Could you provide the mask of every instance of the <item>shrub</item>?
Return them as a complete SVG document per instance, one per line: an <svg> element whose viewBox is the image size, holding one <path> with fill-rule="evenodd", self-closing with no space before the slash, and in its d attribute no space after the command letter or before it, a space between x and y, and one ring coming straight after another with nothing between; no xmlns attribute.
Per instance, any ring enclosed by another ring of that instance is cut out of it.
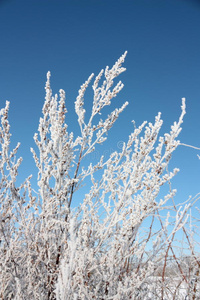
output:
<svg viewBox="0 0 200 300"><path fill-rule="evenodd" d="M36 194L31 187L31 175L20 186L16 186L16 179L22 158L16 159L19 143L13 151L9 150L11 133L8 119L9 101L0 112L1 117L0 138L1 145L0 160L0 267L0 298L5 299L147 299L162 299L176 296L182 299L177 286L170 287L175 275L168 268L168 260L172 258L179 281L191 285L177 254L173 247L173 243L176 232L182 228L185 232L193 261L199 263L186 230L187 214L188 209L198 196L180 208L173 203L175 214L173 219L168 212L163 219L160 213L175 194L175 190L165 188L178 171L177 167L169 172L168 167L172 154L180 144L178 137L185 112L185 99L182 99L181 113L178 121L171 126L171 131L163 136L159 134L162 125L161 114L156 115L154 124L144 122L132 132L119 152L114 152L107 158L101 157L98 162L85 165L84 160L98 145L106 140L108 132L128 104L126 101L121 107L114 110L103 120L97 118L104 107L109 105L124 86L121 81L114 85L114 79L126 70L122 65L126 55L126 51L111 69L107 67L99 73L93 82L92 88L94 95L90 118L85 119L84 98L85 93L93 77L93 73L81 87L75 102L75 108L80 128L80 135L76 137L68 131L68 127L65 121L65 93L62 89L59 96L52 96L50 84L50 72L47 73L46 96L37 133L33 137L38 150L31 149L38 172L38 189ZM80 199L80 204L76 209L72 207L74 196L86 179L89 191ZM164 186L165 197L159 196ZM193 284L193 294L197 296L197 290ZM197 267L194 272L197 286Z"/></svg>

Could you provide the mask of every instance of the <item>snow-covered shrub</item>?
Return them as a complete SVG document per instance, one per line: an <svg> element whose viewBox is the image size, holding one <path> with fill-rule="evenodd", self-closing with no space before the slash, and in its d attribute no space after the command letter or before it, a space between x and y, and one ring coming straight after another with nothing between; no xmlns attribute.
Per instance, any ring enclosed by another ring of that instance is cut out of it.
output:
<svg viewBox="0 0 200 300"><path fill-rule="evenodd" d="M92 87L94 94L91 115L85 119L84 98L85 92L92 80L93 73L80 88L75 104L75 108L80 128L80 135L75 137L73 133L69 133L65 118L65 92L60 89L60 95L53 96L50 85L50 72L47 73L46 96L37 133L34 137L37 149L31 149L38 172L38 189L36 194L31 188L31 175L20 186L16 186L16 178L22 159L16 159L19 143L13 151L9 149L11 136L8 119L9 101L0 112L1 119L0 136L1 149L0 158L0 299L55 299L59 300L74 299L164 299L167 295L173 276L166 271L168 259L172 256L181 283L188 280L173 248L173 240L177 231L185 228L189 203L180 208L174 206L174 219L167 213L164 219L160 212L174 195L176 191L164 188L165 195L160 196L162 190L178 171L178 169L168 170L170 158L180 143L178 137L185 112L185 99L182 99L181 113L178 121L171 126L171 131L163 136L159 134L163 122L160 113L156 116L154 124L145 122L133 130L120 151L111 153L108 158L101 157L97 163L85 165L85 158L107 139L108 132L128 104L127 102L113 111L104 119L97 119L104 107L109 105L123 87L122 81L114 85L114 79L126 70L122 65L126 55L126 51L110 70L108 66L95 77ZM82 194L78 208L71 208L77 191L87 179L88 193ZM194 260L198 258L192 253ZM173 219L173 226L169 224Z"/></svg>

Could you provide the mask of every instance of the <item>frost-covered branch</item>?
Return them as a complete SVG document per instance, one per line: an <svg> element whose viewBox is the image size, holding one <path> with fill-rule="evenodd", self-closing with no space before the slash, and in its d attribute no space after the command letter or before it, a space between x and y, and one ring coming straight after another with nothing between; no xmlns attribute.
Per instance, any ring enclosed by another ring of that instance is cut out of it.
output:
<svg viewBox="0 0 200 300"><path fill-rule="evenodd" d="M170 131L162 136L160 132L163 123L160 112L155 118L154 123L143 122L138 128L134 127L132 132L123 144L121 151L114 151L107 159L102 155L96 163L86 161L87 156L107 139L109 131L128 104L127 102L112 111L105 117L100 117L105 107L109 105L123 88L123 82L114 80L125 71L123 65L127 52L125 52L111 68L107 67L96 76L92 74L80 88L75 103L75 111L77 115L80 132L78 136L68 130L65 118L67 112L64 91L60 90L54 97L50 85L50 72L47 73L46 94L37 133L33 136L37 148L31 150L37 170L37 190L33 189L31 183L32 174L17 187L18 169L22 161L17 155L20 144L10 151L11 136L8 118L9 102L0 111L0 268L0 299L46 299L50 300L91 299L182 299L181 288L185 284L185 295L192 295L192 299L198 299L200 259L195 247L199 245L194 239L198 234L198 218L194 219L191 212L200 195L176 206L174 199L177 191L170 185L179 168L170 169L170 160L177 147L183 144L178 140L185 112L185 98L182 99L181 113L178 121L173 124ZM91 83L93 92L91 114L86 114L87 90ZM180 230L185 235L182 243L177 240ZM85 182L86 192L76 193ZM78 207L74 208L76 194L80 199ZM190 258L186 257L183 253L190 253Z"/></svg>

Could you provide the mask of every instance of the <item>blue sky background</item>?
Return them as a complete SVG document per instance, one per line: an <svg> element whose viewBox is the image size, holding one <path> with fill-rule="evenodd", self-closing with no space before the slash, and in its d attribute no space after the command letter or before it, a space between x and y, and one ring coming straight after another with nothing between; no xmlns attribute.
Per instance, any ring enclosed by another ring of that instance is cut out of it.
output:
<svg viewBox="0 0 200 300"><path fill-rule="evenodd" d="M119 77L125 85L124 89L112 104L111 108L120 107L124 101L129 101L129 106L122 114L109 135L110 139L103 147L99 147L98 151L108 155L112 150L116 150L120 142L127 139L133 128L131 121L135 120L137 127L145 120L153 122L156 114L161 111L164 122L163 133L170 130L170 125L177 120L180 114L181 98L186 96L187 113L180 138L183 143L190 144L200 148L200 1L184 0L76 0L70 1L52 0L5 0L0 2L0 108L4 107L5 101L9 100L11 104L9 116L11 127L13 145L20 141L21 145L19 155L23 156L24 160L21 168L20 179L34 172L34 163L29 148L34 147L33 136L37 130L45 95L44 90L47 70L51 70L51 81L54 94L61 88L66 91L67 105L68 110L67 121L70 130L78 134L78 127L74 110L74 103L80 86L92 72L96 74L107 65L111 67L124 51L128 50L125 66L128 70ZM195 195L200 189L200 162L197 157L200 151L180 146L175 153L171 163L171 167L178 167L182 170L173 181L173 187L178 189L176 201L181 202L187 199L189 195ZM90 109L92 100L89 93L85 102L86 109Z"/></svg>

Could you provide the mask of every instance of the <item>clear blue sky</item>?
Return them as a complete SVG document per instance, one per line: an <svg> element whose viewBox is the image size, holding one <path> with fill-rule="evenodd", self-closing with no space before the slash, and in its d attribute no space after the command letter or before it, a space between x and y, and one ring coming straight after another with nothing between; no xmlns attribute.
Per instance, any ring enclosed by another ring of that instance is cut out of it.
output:
<svg viewBox="0 0 200 300"><path fill-rule="evenodd" d="M180 138L183 143L190 144L200 148L200 1L184 0L73 0L14 0L0 1L0 107L4 107L5 100L12 102L9 115L13 137L13 143L21 142L20 154L24 159L19 175L22 177L34 172L32 155L29 150L30 146L34 146L33 136L37 129L45 94L44 89L47 71L50 70L52 75L51 79L53 92L57 93L60 88L66 90L68 112L67 119L70 131L78 132L74 110L74 103L79 87L92 72L97 73L107 65L111 66L126 49L128 54L125 64L127 71L121 75L120 79L124 82L125 86L111 108L118 107L125 101L129 101L129 106L124 112L110 133L110 140L102 149L108 153L122 140L126 141L132 129L131 120L135 120L137 126L145 120L153 122L156 114L161 111L164 122L163 131L169 131L171 123L178 119L180 112L181 98L186 96L187 113ZM178 189L177 202L186 200L189 195L195 195L200 189L200 161L196 158L200 151L181 147L176 152L172 161L171 167L179 167L181 171L174 180L173 187ZM87 99L86 104L86 109L91 107L91 99Z"/></svg>

